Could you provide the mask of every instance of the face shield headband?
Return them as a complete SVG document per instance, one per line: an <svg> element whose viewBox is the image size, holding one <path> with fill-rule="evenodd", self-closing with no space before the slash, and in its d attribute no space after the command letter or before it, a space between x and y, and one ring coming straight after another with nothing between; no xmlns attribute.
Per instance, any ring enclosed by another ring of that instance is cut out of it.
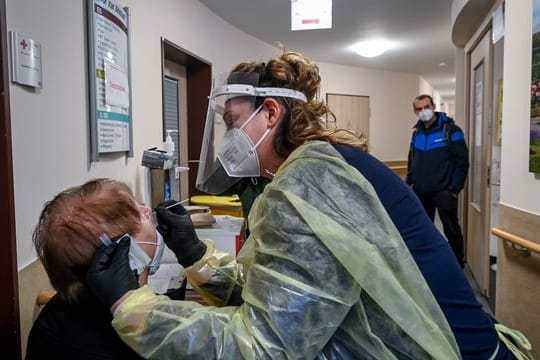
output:
<svg viewBox="0 0 540 360"><path fill-rule="evenodd" d="M234 185L243 177L259 176L254 171L248 172L232 172L230 167L226 171L217 154L221 152L223 158L224 145L230 146L231 134L238 131L230 131L236 128L238 130L248 122L246 120L242 126L235 126L234 120L245 120L243 119L224 120L223 115L234 106L250 106L249 120L256 115L255 102L257 98L274 97L285 97L307 102L307 97L300 91L285 88L271 87L259 87L252 84L258 84L258 74L254 73L234 73L228 75L224 82L231 82L231 78L241 78L242 83L220 83L215 81L211 94L209 103L196 185L198 189L208 193L217 194L234 194ZM250 162L255 159L253 152L249 152ZM247 149L248 142L244 141L246 145L239 148ZM254 169L256 165L252 164L249 168ZM245 136L237 138L245 140ZM263 140L258 140L256 146ZM256 148L255 144L250 148ZM247 153L239 156L248 155ZM234 177L229 175L233 173Z"/></svg>
<svg viewBox="0 0 540 360"><path fill-rule="evenodd" d="M296 99L307 102L307 98L302 92L295 90L285 88L269 87L257 87L245 84L227 84L229 85L224 85L212 90L211 99L215 99L222 96L228 96L228 98L237 97L284 97Z"/></svg>

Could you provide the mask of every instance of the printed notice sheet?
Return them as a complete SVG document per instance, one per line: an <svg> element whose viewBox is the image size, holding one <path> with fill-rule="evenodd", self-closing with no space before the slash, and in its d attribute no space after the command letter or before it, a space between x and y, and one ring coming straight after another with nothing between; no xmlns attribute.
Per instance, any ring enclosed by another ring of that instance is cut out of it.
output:
<svg viewBox="0 0 540 360"><path fill-rule="evenodd" d="M99 153L107 152L130 151L130 131L131 123L130 110L129 58L128 39L128 13L116 1L106 0L94 0L94 54L96 95L97 147Z"/></svg>

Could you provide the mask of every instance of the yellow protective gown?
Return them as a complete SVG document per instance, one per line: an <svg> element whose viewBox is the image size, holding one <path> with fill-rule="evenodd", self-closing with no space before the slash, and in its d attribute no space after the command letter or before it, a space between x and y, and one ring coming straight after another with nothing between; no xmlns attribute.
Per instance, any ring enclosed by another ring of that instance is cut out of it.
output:
<svg viewBox="0 0 540 360"><path fill-rule="evenodd" d="M125 342L144 357L160 359L186 358L261 359L459 359L459 351L447 322L404 243L369 183L357 170L347 164L331 145L321 141L314 141L300 147L291 154L254 204L249 218L251 234L236 260L217 251L209 241L206 256L185 271L189 280L212 304L224 304L235 286L243 286L241 306L207 307L186 301L174 301L154 294L147 286L135 291L116 311L112 325Z"/></svg>

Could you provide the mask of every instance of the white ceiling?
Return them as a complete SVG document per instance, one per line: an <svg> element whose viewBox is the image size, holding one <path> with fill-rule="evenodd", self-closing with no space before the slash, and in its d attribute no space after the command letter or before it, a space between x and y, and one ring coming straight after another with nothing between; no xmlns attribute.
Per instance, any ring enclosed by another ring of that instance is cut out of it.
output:
<svg viewBox="0 0 540 360"><path fill-rule="evenodd" d="M333 0L332 19L332 29L297 31L290 31L291 19L290 0L199 0L213 12L239 29L274 46L284 45L287 50L300 52L317 61L391 71L419 74L439 92L445 101L453 101L455 80L454 71L454 47L451 41L451 31L450 16L451 0ZM383 37L399 45L376 58L362 58L348 48L355 43L371 37ZM447 66L439 66L443 62Z"/></svg>

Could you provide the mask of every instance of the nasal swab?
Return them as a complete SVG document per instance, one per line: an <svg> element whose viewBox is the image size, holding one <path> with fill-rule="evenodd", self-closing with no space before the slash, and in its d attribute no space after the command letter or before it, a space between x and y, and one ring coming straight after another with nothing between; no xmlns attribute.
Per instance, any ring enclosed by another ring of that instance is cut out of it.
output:
<svg viewBox="0 0 540 360"><path fill-rule="evenodd" d="M99 236L100 241L106 246L108 246L112 244L112 240L104 233L101 233ZM186 200L179 201L165 207L165 209L168 209L175 206L179 204L182 204L190 200L188 199L184 199ZM149 215L151 216L156 214L156 211L154 211Z"/></svg>
<svg viewBox="0 0 540 360"><path fill-rule="evenodd" d="M168 209L173 207L179 204L182 204L189 201L189 198L181 201L179 201L165 207L165 209ZM154 211L149 215L151 216L156 214L156 211Z"/></svg>

